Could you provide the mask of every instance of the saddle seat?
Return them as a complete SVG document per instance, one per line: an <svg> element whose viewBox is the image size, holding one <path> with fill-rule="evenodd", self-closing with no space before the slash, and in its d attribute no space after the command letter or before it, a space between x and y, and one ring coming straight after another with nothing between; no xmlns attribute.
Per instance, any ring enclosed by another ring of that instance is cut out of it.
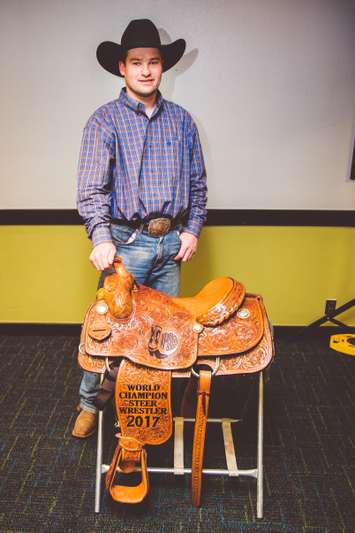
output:
<svg viewBox="0 0 355 533"><path fill-rule="evenodd" d="M177 307L186 311L192 319L204 326L216 326L221 324L236 312L245 298L245 289L243 284L229 277L222 277L211 281L203 287L201 291L194 296L185 298L165 296L163 308L172 307L175 311ZM107 304L112 315L119 320L129 317L133 311L134 293L140 293L140 297L144 297L144 289L142 290L140 285L136 283L133 276L125 267L120 257L116 257L113 264L115 273L105 279L103 288L99 289L97 293L97 300L103 299Z"/></svg>
<svg viewBox="0 0 355 533"><path fill-rule="evenodd" d="M243 285L232 278L228 277L221 277L211 281L203 287L201 291L194 296L190 297L186 297L170 298L173 302L187 310L195 319L196 321L205 326L215 326L220 324L232 315L240 306L244 299L245 293L245 289Z"/></svg>

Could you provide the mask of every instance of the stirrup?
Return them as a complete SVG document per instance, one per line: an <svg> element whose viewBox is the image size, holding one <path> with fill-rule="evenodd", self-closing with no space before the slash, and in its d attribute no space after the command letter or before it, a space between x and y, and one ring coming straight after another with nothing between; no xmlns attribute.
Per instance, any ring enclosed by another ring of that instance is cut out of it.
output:
<svg viewBox="0 0 355 533"><path fill-rule="evenodd" d="M128 437L124 437L118 434L119 442L116 448L112 462L106 476L106 487L113 500L122 503L129 503L133 504L141 502L147 494L149 489L149 483L147 465L147 456L146 451L136 438ZM122 485L118 483L114 483L117 473L128 474L138 470L141 472L141 481L137 484L133 486Z"/></svg>

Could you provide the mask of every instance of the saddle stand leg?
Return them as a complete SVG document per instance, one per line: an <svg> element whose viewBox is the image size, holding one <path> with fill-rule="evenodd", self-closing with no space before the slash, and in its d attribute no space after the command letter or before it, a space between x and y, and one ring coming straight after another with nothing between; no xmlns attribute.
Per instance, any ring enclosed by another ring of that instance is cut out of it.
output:
<svg viewBox="0 0 355 533"><path fill-rule="evenodd" d="M257 454L257 518L263 518L263 435L264 395L264 387L263 374L262 370L259 374L259 383L258 406L258 423Z"/></svg>
<svg viewBox="0 0 355 533"><path fill-rule="evenodd" d="M97 441L97 448L96 469L95 492L95 513L99 513L100 511L101 492L102 470L103 443L103 412L104 411L100 410L98 416ZM100 376L100 385L102 385L104 376L102 373Z"/></svg>

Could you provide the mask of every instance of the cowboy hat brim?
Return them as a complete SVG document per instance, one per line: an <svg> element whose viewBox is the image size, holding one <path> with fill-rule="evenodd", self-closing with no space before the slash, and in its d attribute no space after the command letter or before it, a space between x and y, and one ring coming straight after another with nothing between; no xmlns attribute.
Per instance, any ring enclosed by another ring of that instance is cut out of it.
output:
<svg viewBox="0 0 355 533"><path fill-rule="evenodd" d="M109 41L104 41L98 47L96 53L97 60L104 69L114 75L122 77L119 71L118 62L124 58L126 50L122 45ZM184 39L178 39L172 43L158 46L163 59L163 73L171 68L180 60L184 53L186 47L186 43ZM145 44L140 45L137 42L135 48L144 47L149 47Z"/></svg>

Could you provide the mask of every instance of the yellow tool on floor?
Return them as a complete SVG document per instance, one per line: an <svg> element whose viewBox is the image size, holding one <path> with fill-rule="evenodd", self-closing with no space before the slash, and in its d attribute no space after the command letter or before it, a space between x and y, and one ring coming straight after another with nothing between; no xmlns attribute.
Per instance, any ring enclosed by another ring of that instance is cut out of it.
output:
<svg viewBox="0 0 355 533"><path fill-rule="evenodd" d="M331 348L337 351L351 356L355 356L355 334L335 334L330 337L330 348Z"/></svg>

